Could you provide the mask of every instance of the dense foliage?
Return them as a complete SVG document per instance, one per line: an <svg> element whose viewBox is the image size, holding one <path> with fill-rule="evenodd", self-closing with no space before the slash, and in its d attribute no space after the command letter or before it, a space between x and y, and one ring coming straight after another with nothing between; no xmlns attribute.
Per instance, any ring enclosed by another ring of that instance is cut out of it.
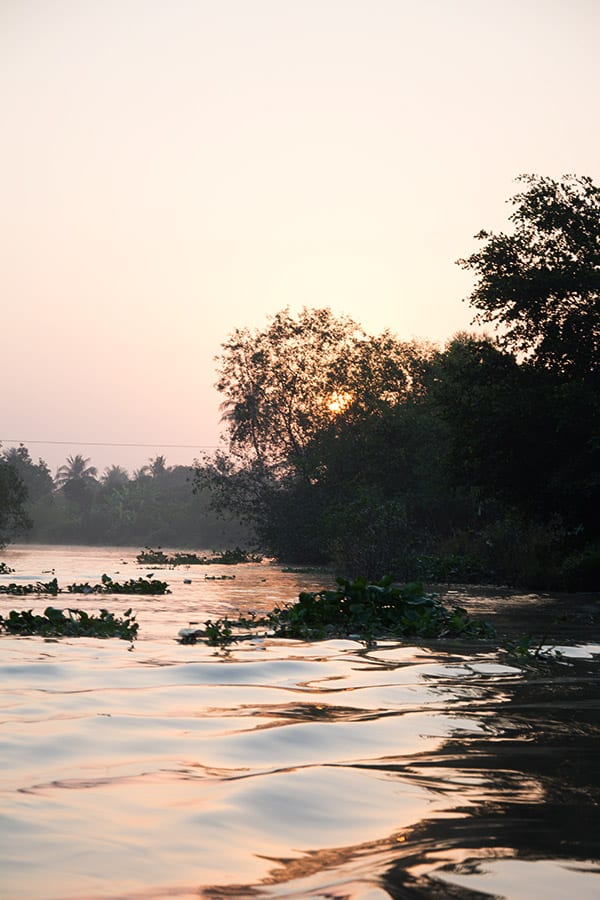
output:
<svg viewBox="0 0 600 900"><path fill-rule="evenodd" d="M0 548L4 547L15 535L24 532L31 524L26 511L27 489L15 468L4 459L0 458Z"/></svg>
<svg viewBox="0 0 600 900"><path fill-rule="evenodd" d="M569 378L600 377L600 189L587 177L565 176L560 182L533 174L520 177L527 189L510 200L516 208L510 218L515 227L512 234L495 234L482 230L476 237L485 243L482 249L458 263L476 273L478 281L469 301L478 311L478 321L500 324L502 345L513 352L524 353L537 365Z"/></svg>
<svg viewBox="0 0 600 900"><path fill-rule="evenodd" d="M97 616L78 609L62 610L47 606L43 615L35 614L30 610L22 611L11 610L7 617L0 616L0 632L17 635L40 635L46 637L97 637L101 638L116 637L126 640L133 640L137 637L138 625L131 609L128 609L121 618L103 608Z"/></svg>
<svg viewBox="0 0 600 900"><path fill-rule="evenodd" d="M597 514L600 499L599 264L600 227L598 190L589 179L566 178L560 182L528 175L525 190L514 198L513 235L478 234L484 248L461 263L480 279L470 299L482 321L498 325L499 337L459 334L443 349L397 339L389 333L369 338L352 319L335 317L330 310L303 310L296 317L284 309L262 330L239 330L223 345L217 387L223 393L228 449L202 461L196 472L196 487L211 490L216 508L233 510L251 524L264 551L298 564L333 562L342 574L379 577L385 570L402 579L432 576L455 580L481 580L570 589L596 589L600 572L600 525Z"/></svg>

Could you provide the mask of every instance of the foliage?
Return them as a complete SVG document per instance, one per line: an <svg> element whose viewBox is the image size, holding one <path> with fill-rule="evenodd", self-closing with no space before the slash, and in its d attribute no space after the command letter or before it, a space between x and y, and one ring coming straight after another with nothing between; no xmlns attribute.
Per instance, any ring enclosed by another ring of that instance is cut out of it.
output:
<svg viewBox="0 0 600 900"><path fill-rule="evenodd" d="M23 635L40 635L46 637L96 637L103 638L116 637L126 640L136 640L138 627L131 609L127 610L121 618L103 608L98 616L76 609L62 610L47 606L43 615L36 615L31 611L10 611L8 617L0 616L0 630L10 634Z"/></svg>
<svg viewBox="0 0 600 900"><path fill-rule="evenodd" d="M26 488L28 501L33 502L51 492L55 486L47 464L41 458L36 465L31 458L29 450L21 443L18 447L11 447L4 450L2 454L2 460L14 468Z"/></svg>
<svg viewBox="0 0 600 900"><path fill-rule="evenodd" d="M31 522L26 512L25 505L27 497L27 490L16 469L6 461L0 458L0 548L4 547L14 536L30 527Z"/></svg>
<svg viewBox="0 0 600 900"><path fill-rule="evenodd" d="M44 594L57 595L60 591L56 577L48 582L36 582L35 584L25 583L10 583L7 585L0 585L0 593L15 595Z"/></svg>
<svg viewBox="0 0 600 900"><path fill-rule="evenodd" d="M5 575L14 573L15 570L3 562L0 562L0 575Z"/></svg>
<svg viewBox="0 0 600 900"><path fill-rule="evenodd" d="M471 492L478 508L478 532L500 518L524 517L541 525L560 517L568 529L583 528L587 534L596 528L600 485L596 474L600 467L600 402L598 393L589 385L573 381L566 383L529 364L520 364L490 339L461 334L455 337L437 360L430 388L430 399L438 419L445 432L445 454L443 479L451 489Z"/></svg>
<svg viewBox="0 0 600 900"><path fill-rule="evenodd" d="M484 582L489 579L490 573L482 562L481 558L474 554L444 553L424 554L414 556L408 560L408 565L416 577L432 583L472 583L476 581Z"/></svg>
<svg viewBox="0 0 600 900"><path fill-rule="evenodd" d="M581 550L575 551L567 555L562 562L560 570L560 582L563 589L571 591L596 591L600 582L600 541L584 546Z"/></svg>
<svg viewBox="0 0 600 900"><path fill-rule="evenodd" d="M174 557L170 557L159 548L157 550L147 547L136 556L136 561L141 565L165 565L172 564L171 561Z"/></svg>
<svg viewBox="0 0 600 900"><path fill-rule="evenodd" d="M337 578L338 589L301 593L296 604L285 608L280 612L278 632L280 636L312 639L334 633L346 635L356 633L373 637L380 635L429 638L464 636L473 637L489 637L492 633L487 625L471 619L464 609L458 607L446 608L437 597L424 593L421 583L411 583L402 588L394 587L390 576L369 584L365 578L359 578L352 582L342 578Z"/></svg>
<svg viewBox="0 0 600 900"><path fill-rule="evenodd" d="M151 595L159 595L170 593L168 583L155 579L150 575L145 578L131 579L122 583L114 581L110 576L103 574L101 578L101 583L91 586L87 583L73 584L67 587L67 592L74 593L128 594Z"/></svg>
<svg viewBox="0 0 600 900"><path fill-rule="evenodd" d="M67 457L66 463L59 467L55 480L58 487L61 488L73 481L89 482L96 481L97 469L93 466L87 465L90 463L90 459L78 454L76 455Z"/></svg>
<svg viewBox="0 0 600 900"><path fill-rule="evenodd" d="M235 515L221 518L209 509L208 491L192 492L192 468L185 466L167 466L164 457L158 457L133 478L120 466L109 466L100 480L90 474L94 469L84 457L72 457L59 469L62 473L58 486L54 484L46 464L41 460L34 465L25 446L5 450L2 457L16 469L27 490L27 496L23 503L23 512L33 523L28 539L44 543L82 543L124 545L167 542L173 546L225 546L247 539L248 533Z"/></svg>
<svg viewBox="0 0 600 900"><path fill-rule="evenodd" d="M208 620L201 635L209 644L223 646L239 638L235 630L265 627L276 637L311 640L335 637L351 637L369 642L379 637L402 638L413 637L426 639L448 637L489 638L494 636L494 630L488 623L475 620L462 608L457 606L448 608L434 595L425 594L421 584L411 583L402 588L394 586L390 576L370 583L364 577L352 581L338 577L336 589L300 593L297 603L274 608L267 616L232 620L226 617L215 622ZM198 635L186 629L181 638L182 642L193 643Z"/></svg>
<svg viewBox="0 0 600 900"><path fill-rule="evenodd" d="M516 208L509 218L514 225L514 234L480 232L475 236L486 243L483 248L466 259L459 260L460 265L475 272L479 282L468 300L479 312L476 321L494 323L501 328L502 345L512 352L526 354L535 364L570 378L600 375L600 190L589 177L564 176L561 181L535 175L525 175L517 179L526 185L525 191L515 195L510 202Z"/></svg>
<svg viewBox="0 0 600 900"><path fill-rule="evenodd" d="M223 347L218 388L224 394L230 453L219 452L196 468L196 486L212 490L215 508L233 510L252 525L261 548L280 559L303 563L319 563L353 557L377 516L381 521L372 537L371 560L355 560L356 566L369 573L381 571L383 538L389 531L390 515L381 514L381 494L388 496L390 483L408 480L403 458L417 446L416 438L406 452L399 442L392 457L386 442L402 412L423 397L427 373L435 354L431 346L401 342L388 332L369 338L353 320L334 317L330 310L303 310L296 319L286 309L276 315L264 331L237 330ZM390 498L395 525L405 501Z"/></svg>
<svg viewBox="0 0 600 900"><path fill-rule="evenodd" d="M404 398L418 372L420 356L413 344L403 344L387 332L376 338L368 337L355 321L345 316L335 317L329 309L309 309L305 307L295 319L287 308L276 314L264 330L237 329L223 345L217 387L224 397L223 410L231 452L247 461L253 461L276 472L292 470L309 478L307 455L310 441L337 416L349 419L370 416L380 404L395 404Z"/></svg>
<svg viewBox="0 0 600 900"><path fill-rule="evenodd" d="M67 592L88 594L92 593L107 594L127 594L156 595L170 593L168 583L154 579L150 576L145 578L131 579L123 583L116 582L109 576L104 573L101 577L101 583L92 586L88 583L76 583L67 586ZM0 585L0 593L15 595L44 594L56 595L63 591L59 587L57 579L53 578L50 582L43 582Z"/></svg>
<svg viewBox="0 0 600 900"><path fill-rule="evenodd" d="M195 552L177 552L172 555L165 554L159 547L157 550L147 547L136 556L137 562L141 565L167 565L173 567L181 565L210 565L214 564L231 565L261 562L262 557L237 547L233 549L221 551L213 551L213 557L198 556Z"/></svg>

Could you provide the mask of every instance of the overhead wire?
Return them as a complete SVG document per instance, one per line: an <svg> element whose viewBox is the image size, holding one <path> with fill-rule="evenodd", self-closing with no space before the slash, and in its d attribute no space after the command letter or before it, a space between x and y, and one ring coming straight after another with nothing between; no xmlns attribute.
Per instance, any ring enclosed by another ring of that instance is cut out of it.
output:
<svg viewBox="0 0 600 900"><path fill-rule="evenodd" d="M0 438L0 443L29 445L27 444L60 445L71 445L117 447L144 448L187 449L213 449L218 447L218 444L173 444L161 442L149 443L96 442L92 441L75 440L71 441L55 440L37 440L15 439Z"/></svg>

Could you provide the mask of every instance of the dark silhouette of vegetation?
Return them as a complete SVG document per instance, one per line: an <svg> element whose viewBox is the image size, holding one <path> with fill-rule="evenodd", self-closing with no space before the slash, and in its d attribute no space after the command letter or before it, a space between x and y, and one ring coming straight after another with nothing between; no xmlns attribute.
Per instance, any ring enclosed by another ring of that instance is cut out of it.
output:
<svg viewBox="0 0 600 900"><path fill-rule="evenodd" d="M138 625L130 608L120 617L104 609L97 616L78 609L62 610L47 606L43 615L35 614L31 611L10 611L7 617L0 616L0 632L18 635L40 635L46 637L97 637L102 638L117 637L121 639L134 641L137 637Z"/></svg>
<svg viewBox="0 0 600 900"><path fill-rule="evenodd" d="M26 504L28 493L26 485L20 475L19 471L4 454L0 458L0 550L17 535L26 532L31 526L31 521L27 513Z"/></svg>
<svg viewBox="0 0 600 900"><path fill-rule="evenodd" d="M113 594L163 595L170 592L168 583L155 579L150 574L144 578L132 579L122 583L113 580L110 576L103 574L101 578L101 583L92 586L88 583L75 583L67 586L66 591L70 593L90 594L92 593ZM53 578L48 582L0 584L0 593L15 595L47 594L56 595L64 591L59 587L57 578Z"/></svg>
<svg viewBox="0 0 600 900"><path fill-rule="evenodd" d="M284 309L262 330L238 329L222 347L217 386L222 394L228 448L198 463L196 488L211 490L215 507L236 512L252 526L263 551L295 564L333 563L346 576L380 577L385 570L404 580L419 577L484 581L570 589L595 589L600 571L600 529L597 514L600 498L600 393L598 379L600 304L600 193L589 179L567 176L560 182L526 175L526 190L514 197L513 235L478 233L484 248L459 264L475 272L479 280L470 298L481 322L494 323L499 329L498 337L459 334L444 348L399 340L388 332L372 338L348 317L337 318L328 310L304 310L296 317Z"/></svg>
<svg viewBox="0 0 600 900"><path fill-rule="evenodd" d="M0 584L0 593L21 596L35 594L44 594L57 595L60 591L57 579L55 578L48 582L24 583L16 583L12 582L8 584Z"/></svg>
<svg viewBox="0 0 600 900"><path fill-rule="evenodd" d="M569 379L600 376L600 190L589 177L564 176L560 182L535 175L525 175L518 178L528 187L509 201L516 207L510 218L515 227L512 234L495 234L482 230L476 237L485 243L482 249L458 263L476 274L479 282L468 300L478 310L477 321L484 323L490 322L500 326L500 345L514 353L523 354L536 365Z"/></svg>
<svg viewBox="0 0 600 900"><path fill-rule="evenodd" d="M248 563L256 563L261 561L262 557L237 547L233 549L213 553L212 557L202 556L190 552L184 553L180 552L170 555L163 552L161 548L155 549L147 547L136 556L136 561L143 565L163 565L171 567L197 565L210 565L214 564L227 565L234 565Z"/></svg>
<svg viewBox="0 0 600 900"><path fill-rule="evenodd" d="M127 594L150 595L162 595L170 592L168 583L155 579L150 575L143 578L131 579L125 582L114 581L110 576L103 574L101 578L101 583L91 586L87 583L81 584L72 584L67 587L68 592L75 593Z"/></svg>

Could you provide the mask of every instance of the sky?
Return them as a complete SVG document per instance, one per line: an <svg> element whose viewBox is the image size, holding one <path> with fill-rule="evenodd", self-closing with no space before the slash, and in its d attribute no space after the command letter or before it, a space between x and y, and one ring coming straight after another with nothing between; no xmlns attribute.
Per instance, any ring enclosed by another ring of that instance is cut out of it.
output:
<svg viewBox="0 0 600 900"><path fill-rule="evenodd" d="M598 112L600 5L594 0L409 0L0 0L0 154L1 440L5 448L22 441L54 471L70 454L81 453L101 470L114 462L132 471L160 453L172 464L184 464L218 444L221 431L215 360L221 344L236 327L262 327L282 308L323 307L351 316L373 335L389 329L405 340L416 338L442 343L470 325L472 277L454 262L476 250L479 229L505 230L519 173L588 175L600 181L600 119Z"/></svg>

